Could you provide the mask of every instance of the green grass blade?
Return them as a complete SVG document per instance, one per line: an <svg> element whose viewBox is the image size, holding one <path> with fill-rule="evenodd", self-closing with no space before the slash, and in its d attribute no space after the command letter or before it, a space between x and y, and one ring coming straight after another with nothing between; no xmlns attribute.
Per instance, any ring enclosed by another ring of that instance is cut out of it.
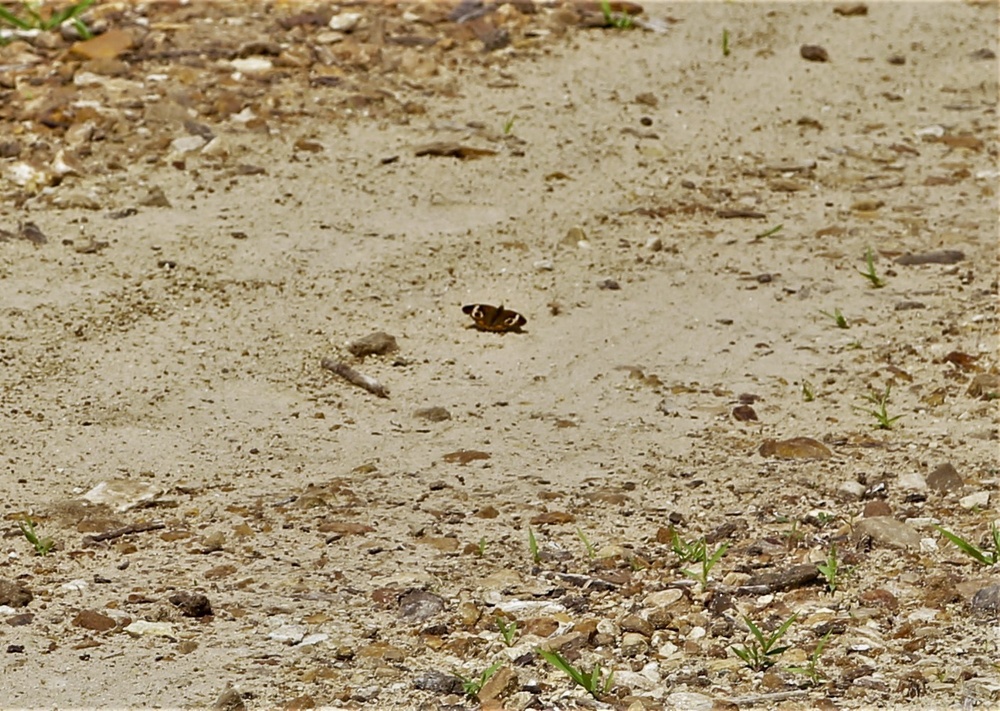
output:
<svg viewBox="0 0 1000 711"><path fill-rule="evenodd" d="M957 535L939 526L934 526L938 531L961 550L981 564L988 566L993 564L979 548Z"/></svg>
<svg viewBox="0 0 1000 711"><path fill-rule="evenodd" d="M0 8L0 20L1 20L21 30L28 30L32 28L32 25L26 21L18 17L6 9L1 7Z"/></svg>

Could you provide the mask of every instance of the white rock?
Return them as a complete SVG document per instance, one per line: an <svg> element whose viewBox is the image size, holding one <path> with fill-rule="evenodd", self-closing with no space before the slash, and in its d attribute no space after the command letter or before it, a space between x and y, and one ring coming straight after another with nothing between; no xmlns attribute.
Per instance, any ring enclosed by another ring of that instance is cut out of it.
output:
<svg viewBox="0 0 1000 711"><path fill-rule="evenodd" d="M354 29L363 17L362 13L352 12L343 12L331 18L329 25L330 29L337 31L346 32Z"/></svg>
<svg viewBox="0 0 1000 711"><path fill-rule="evenodd" d="M644 605L652 607L667 607L677 602L683 598L683 592L679 589L673 588L665 590L654 592L646 596L643 601Z"/></svg>
<svg viewBox="0 0 1000 711"><path fill-rule="evenodd" d="M85 580L81 579L76 579L66 583L61 586L62 589L70 591L81 591L85 590L89 587L89 583Z"/></svg>
<svg viewBox="0 0 1000 711"><path fill-rule="evenodd" d="M679 651L679 647L673 643L668 641L658 648L657 652L660 657L664 659L667 659L671 657Z"/></svg>
<svg viewBox="0 0 1000 711"><path fill-rule="evenodd" d="M902 489L921 491L927 489L926 481L922 475L916 472L899 475L897 482L897 486Z"/></svg>
<svg viewBox="0 0 1000 711"><path fill-rule="evenodd" d="M663 250L663 244L661 238L657 236L647 238L645 245L646 249L656 252Z"/></svg>
<svg viewBox="0 0 1000 711"><path fill-rule="evenodd" d="M985 508L989 506L990 494L988 491L981 491L962 497L959 501L959 505L966 510L970 510L976 508Z"/></svg>
<svg viewBox="0 0 1000 711"><path fill-rule="evenodd" d="M522 615L534 616L553 615L561 612L565 612L566 608L562 605L557 603L544 601L531 601L514 600L496 603L496 608L508 614L518 618Z"/></svg>
<svg viewBox="0 0 1000 711"><path fill-rule="evenodd" d="M315 645L328 640L330 635L323 633L314 633L304 637L299 643L299 646Z"/></svg>
<svg viewBox="0 0 1000 711"><path fill-rule="evenodd" d="M550 271L554 270L554 264L551 260L543 259L544 260L539 260L533 263L533 268L537 271Z"/></svg>
<svg viewBox="0 0 1000 711"><path fill-rule="evenodd" d="M651 690L656 684L641 673L622 670L615 670L614 681L628 687L633 690L646 691Z"/></svg>
<svg viewBox="0 0 1000 711"><path fill-rule="evenodd" d="M920 542L920 551L928 553L936 552L939 548L936 540L932 538L922 538Z"/></svg>
<svg viewBox="0 0 1000 711"><path fill-rule="evenodd" d="M201 136L193 135L180 137L173 140L170 145L171 150L178 153L185 153L201 149L206 143L206 139Z"/></svg>
<svg viewBox="0 0 1000 711"><path fill-rule="evenodd" d="M174 634L172 624L165 622L150 622L142 620L137 620L124 628L124 631L134 637L147 636L155 636L172 637Z"/></svg>
<svg viewBox="0 0 1000 711"><path fill-rule="evenodd" d="M135 507L151 502L158 498L161 492L160 488L152 484L124 479L115 479L101 482L83 495L83 499L95 505L108 505L118 512L123 512Z"/></svg>
<svg viewBox="0 0 1000 711"><path fill-rule="evenodd" d="M291 645L297 644L303 640L308 630L304 625L284 625L267 634L269 639Z"/></svg>
<svg viewBox="0 0 1000 711"><path fill-rule="evenodd" d="M932 125L924 127L915 130L914 133L917 136L930 136L939 138L945 135L946 130L943 126L937 125Z"/></svg>
<svg viewBox="0 0 1000 711"><path fill-rule="evenodd" d="M313 40L318 44L325 45L338 43L344 40L345 36L343 33L334 31L324 31L317 34Z"/></svg>
<svg viewBox="0 0 1000 711"><path fill-rule="evenodd" d="M252 57L237 58L230 61L231 64L237 71L245 73L257 73L267 71L273 68L273 62L267 58L250 56Z"/></svg>
<svg viewBox="0 0 1000 711"><path fill-rule="evenodd" d="M714 706L714 702L712 698L705 695L693 692L675 692L668 695L665 700L671 707L688 711L711 711Z"/></svg>
<svg viewBox="0 0 1000 711"><path fill-rule="evenodd" d="M852 500L857 500L861 498L865 492L866 489L864 485L854 480L849 480L841 483L838 487L838 492L842 495Z"/></svg>

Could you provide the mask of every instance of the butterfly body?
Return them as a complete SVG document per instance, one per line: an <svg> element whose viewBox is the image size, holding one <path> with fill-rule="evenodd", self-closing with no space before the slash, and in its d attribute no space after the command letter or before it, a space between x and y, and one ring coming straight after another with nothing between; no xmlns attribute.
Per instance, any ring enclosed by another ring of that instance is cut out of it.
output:
<svg viewBox="0 0 1000 711"><path fill-rule="evenodd" d="M475 327L480 330L495 332L519 332L527 321L525 317L514 311L505 308L501 305L497 307L486 304L472 304L463 306L462 311L473 319Z"/></svg>

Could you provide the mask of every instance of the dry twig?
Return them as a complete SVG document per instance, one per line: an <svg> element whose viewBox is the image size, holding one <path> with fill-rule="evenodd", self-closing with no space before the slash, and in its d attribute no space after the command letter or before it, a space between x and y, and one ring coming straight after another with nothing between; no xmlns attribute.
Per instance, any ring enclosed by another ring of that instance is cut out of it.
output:
<svg viewBox="0 0 1000 711"><path fill-rule="evenodd" d="M322 367L340 376L349 382L370 392L378 397L389 398L389 391L379 382L373 378L360 373L341 361L337 361L329 358L324 358L321 362Z"/></svg>

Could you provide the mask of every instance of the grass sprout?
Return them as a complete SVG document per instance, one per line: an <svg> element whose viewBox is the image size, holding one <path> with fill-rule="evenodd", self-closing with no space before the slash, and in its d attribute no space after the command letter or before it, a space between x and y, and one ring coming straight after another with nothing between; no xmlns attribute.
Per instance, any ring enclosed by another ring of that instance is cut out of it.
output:
<svg viewBox="0 0 1000 711"><path fill-rule="evenodd" d="M802 383L802 392L803 398L805 402L811 402L815 400L815 390L813 385L810 381L804 380Z"/></svg>
<svg viewBox="0 0 1000 711"><path fill-rule="evenodd" d="M4 7L0 7L0 22L20 30L36 30L49 31L59 28L64 22L71 21L82 39L90 39L93 35L79 18L96 0L83 0L67 6L61 10L50 14L41 12L42 2L21 2L23 14L17 15Z"/></svg>
<svg viewBox="0 0 1000 711"><path fill-rule="evenodd" d="M887 406L891 391L891 385L887 385L883 393L870 392L864 397L867 401L874 405L876 409L868 410L864 410L864 408L855 408L866 412L877 420L876 429L891 430L895 422L899 420L903 415L899 415L890 417L887 411Z"/></svg>
<svg viewBox="0 0 1000 711"><path fill-rule="evenodd" d="M540 561L539 547L532 528L529 527L528 532L528 544L529 550L533 563L537 565Z"/></svg>
<svg viewBox="0 0 1000 711"><path fill-rule="evenodd" d="M822 311L819 313L834 320L837 328L844 329L850 328L850 326L846 319L838 308L834 308L833 313Z"/></svg>
<svg viewBox="0 0 1000 711"><path fill-rule="evenodd" d="M795 666L787 667L790 672L806 675L814 686L825 676L817 669L818 663L827 642L833 631L831 628L822 638L814 650L805 666Z"/></svg>
<svg viewBox="0 0 1000 711"><path fill-rule="evenodd" d="M504 122L502 126L503 135L510 135L512 132L514 124L516 120L516 115L510 115Z"/></svg>
<svg viewBox="0 0 1000 711"><path fill-rule="evenodd" d="M938 531L967 555L979 563L986 566L992 566L1000 562L1000 529L994 522L989 530L993 546L993 551L986 551L956 534L940 526L934 526Z"/></svg>
<svg viewBox="0 0 1000 711"><path fill-rule="evenodd" d="M775 646L782 638L798 615L793 613L777 630L767 637L748 617L744 616L743 618L754 638L748 644L741 646L732 645L731 649L745 664L749 668L755 671L761 671L774 665L776 658L789 649L789 646Z"/></svg>
<svg viewBox="0 0 1000 711"><path fill-rule="evenodd" d="M596 550L586 535L581 528L577 527L577 532L578 536L584 545L588 555L589 559L594 559L596 555Z"/></svg>
<svg viewBox="0 0 1000 711"><path fill-rule="evenodd" d="M885 286L884 280L877 274L874 263L874 254L870 246L867 250L865 259L867 268L865 271L857 270L862 276L869 280L873 288L881 288Z"/></svg>
<svg viewBox="0 0 1000 711"><path fill-rule="evenodd" d="M584 689L599 701L600 696L607 693L612 688L614 672L610 671L605 677L600 665L596 664L589 673L580 668L573 665L557 652L553 651L547 651L539 649L537 653L548 662L571 678L575 683Z"/></svg>
<svg viewBox="0 0 1000 711"><path fill-rule="evenodd" d="M617 13L613 13L611 7L609 0L601 0L600 5L605 22L605 26L612 27L619 29L630 29L633 25L632 18L625 12Z"/></svg>
<svg viewBox="0 0 1000 711"><path fill-rule="evenodd" d="M817 565L819 571L826 581L829 591L832 593L836 592L839 580L838 576L841 571L841 567L837 555L836 545L832 544L825 562Z"/></svg>
<svg viewBox="0 0 1000 711"><path fill-rule="evenodd" d="M722 52L724 57L730 56L730 47L729 43L730 35L728 29L723 29L722 36Z"/></svg>
<svg viewBox="0 0 1000 711"><path fill-rule="evenodd" d="M39 537L35 529L35 524L29 517L25 516L23 520L18 522L21 532L32 545L38 555L46 556L54 546L54 542L51 538L45 537Z"/></svg>
<svg viewBox="0 0 1000 711"><path fill-rule="evenodd" d="M681 570L684 574L696 580L700 583L702 590L706 589L709 581L712 568L719 562L728 549L729 544L725 543L713 552L709 553L707 546L702 538L701 542L704 547L704 556L701 560L700 570Z"/></svg>
<svg viewBox="0 0 1000 711"><path fill-rule="evenodd" d="M498 615L495 619L496 624L501 635L507 647L512 647L517 635L517 625L516 620L512 621L509 623L504 620L504 618Z"/></svg>
<svg viewBox="0 0 1000 711"><path fill-rule="evenodd" d="M461 682L464 692L468 698L475 699L483 687L493 675L503 665L503 659L486 668L478 677L466 677L458 672L453 672Z"/></svg>

